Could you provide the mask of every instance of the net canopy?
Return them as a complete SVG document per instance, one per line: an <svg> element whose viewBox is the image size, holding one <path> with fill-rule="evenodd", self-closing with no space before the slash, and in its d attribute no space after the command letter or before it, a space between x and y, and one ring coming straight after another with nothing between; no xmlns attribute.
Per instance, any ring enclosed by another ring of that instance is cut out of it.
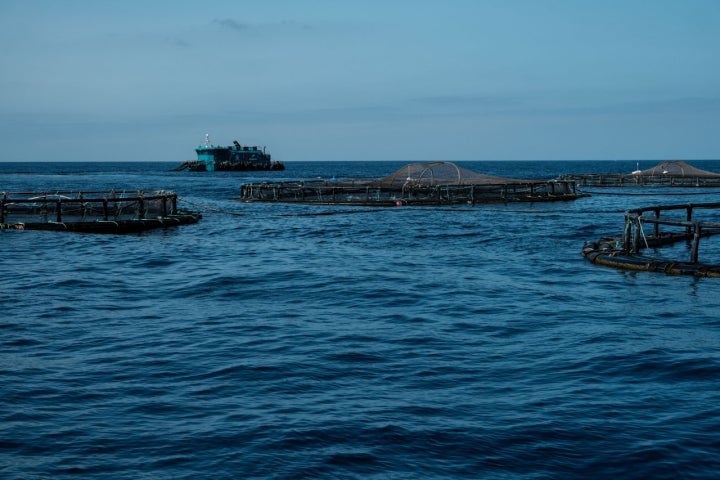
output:
<svg viewBox="0 0 720 480"><path fill-rule="evenodd" d="M527 182L531 183L535 181L513 179L482 174L460 167L450 162L429 162L408 164L395 172L383 178L373 181L371 185L392 188L401 188L408 185L419 186L460 185L483 185Z"/></svg>
<svg viewBox="0 0 720 480"><path fill-rule="evenodd" d="M720 178L720 174L700 169L697 168L683 161L678 160L674 161L664 161L649 169L643 170L634 175L649 176L662 176L689 177Z"/></svg>

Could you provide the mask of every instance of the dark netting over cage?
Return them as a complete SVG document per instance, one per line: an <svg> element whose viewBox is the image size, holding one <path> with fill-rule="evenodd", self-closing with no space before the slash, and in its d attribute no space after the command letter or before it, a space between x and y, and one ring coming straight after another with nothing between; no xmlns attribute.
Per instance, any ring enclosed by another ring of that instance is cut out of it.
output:
<svg viewBox="0 0 720 480"><path fill-rule="evenodd" d="M693 166L683 161L665 161L645 170L636 170L631 173L610 173L572 174L560 175L559 180L575 181L578 185L585 186L610 187L657 186L690 187L720 187L720 173L703 170Z"/></svg>
<svg viewBox="0 0 720 480"><path fill-rule="evenodd" d="M634 174L645 176L666 176L687 177L710 178L720 178L720 174L700 169L693 166L683 161L676 160L678 161L665 161L649 169L644 170Z"/></svg>
<svg viewBox="0 0 720 480"><path fill-rule="evenodd" d="M388 176L375 180L345 180L329 181L319 180L245 184L241 186L241 199L245 201L284 202L324 204L367 205L432 205L465 203L469 204L518 201L549 201L572 200L586 195L576 192L575 182L511 179L480 174L457 166L450 162L411 163Z"/></svg>
<svg viewBox="0 0 720 480"><path fill-rule="evenodd" d="M478 185L501 184L523 182L531 182L527 180L512 179L481 174L458 166L450 162L431 162L429 163L413 163L403 167L392 174L373 182L372 185L401 188L406 185L430 186L445 185Z"/></svg>

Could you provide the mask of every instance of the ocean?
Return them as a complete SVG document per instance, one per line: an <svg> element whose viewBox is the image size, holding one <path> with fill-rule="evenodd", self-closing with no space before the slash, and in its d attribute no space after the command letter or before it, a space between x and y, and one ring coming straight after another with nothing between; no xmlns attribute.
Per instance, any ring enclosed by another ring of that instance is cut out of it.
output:
<svg viewBox="0 0 720 480"><path fill-rule="evenodd" d="M262 180L385 176L407 162L287 162L283 172L188 173L171 171L175 164L160 162L98 163L0 163L0 191L59 190L175 190L183 208L202 211L204 219L193 225L129 235L78 234L41 231L0 231L2 282L0 296L0 479L553 479L560 478L715 479L720 473L720 280L617 270L588 263L580 254L584 242L621 233L625 209L654 205L718 201L720 189L582 189L593 195L570 202L386 208L245 203L238 201L240 184ZM554 178L563 173L635 171L636 161L536 161L532 162L456 162L479 173L520 178ZM720 161L696 161L696 167L720 172Z"/></svg>

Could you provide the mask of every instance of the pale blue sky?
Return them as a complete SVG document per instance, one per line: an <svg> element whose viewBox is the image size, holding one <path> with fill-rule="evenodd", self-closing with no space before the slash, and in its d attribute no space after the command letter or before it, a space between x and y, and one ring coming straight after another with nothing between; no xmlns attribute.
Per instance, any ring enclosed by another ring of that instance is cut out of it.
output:
<svg viewBox="0 0 720 480"><path fill-rule="evenodd" d="M264 144L277 160L375 160L692 159L720 158L720 1L716 0L442 0L382 0L344 1L316 0L206 1L0 0L0 161L187 160L195 157L194 149L208 132L216 144Z"/></svg>

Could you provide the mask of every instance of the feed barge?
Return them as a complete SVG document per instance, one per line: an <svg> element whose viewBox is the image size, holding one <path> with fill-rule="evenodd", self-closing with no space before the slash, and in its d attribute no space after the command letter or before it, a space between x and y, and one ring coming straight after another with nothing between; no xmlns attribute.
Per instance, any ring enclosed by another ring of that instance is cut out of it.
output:
<svg viewBox="0 0 720 480"><path fill-rule="evenodd" d="M720 260L717 249L713 252L706 249L704 254L715 254L714 258L704 262L700 262L700 243L709 243L705 239L720 233L720 203L699 203L697 204L654 206L628 210L625 214L625 222L622 235L614 237L605 237L593 242L587 242L582 249L582 255L592 263L626 270L658 272L675 275L693 275L697 277L720 277ZM669 258L660 255L659 249L683 242L687 245L687 258ZM652 249L654 254L648 254L643 252Z"/></svg>
<svg viewBox="0 0 720 480"><path fill-rule="evenodd" d="M94 233L133 233L197 223L203 216L197 212L178 209L178 198L176 193L170 191L138 192L119 192L115 191L95 192L76 192L56 191L51 193L47 192L0 192L0 230L46 230Z"/></svg>
<svg viewBox="0 0 720 480"><path fill-rule="evenodd" d="M231 146L218 146L210 143L209 137L206 133L204 145L198 146L195 150L197 154L197 160L184 162L174 170L187 170L196 172L229 171L250 171L285 170L283 162L274 161L264 147L241 145L236 139Z"/></svg>
<svg viewBox="0 0 720 480"><path fill-rule="evenodd" d="M315 180L253 183L241 185L240 199L247 202L278 202L377 206L474 204L505 202L541 202L574 200L589 195L576 190L575 181L539 180L525 180L505 178L481 174L458 166L450 162L428 162L407 165L386 177L373 180L359 179L337 180Z"/></svg>

